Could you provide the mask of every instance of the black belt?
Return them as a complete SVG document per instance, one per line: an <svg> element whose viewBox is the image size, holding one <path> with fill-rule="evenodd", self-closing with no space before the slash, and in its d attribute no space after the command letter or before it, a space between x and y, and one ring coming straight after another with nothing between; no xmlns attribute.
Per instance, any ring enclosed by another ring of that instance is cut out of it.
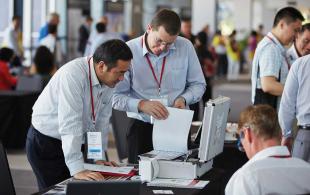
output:
<svg viewBox="0 0 310 195"><path fill-rule="evenodd" d="M310 130L310 125L299 125L298 128L302 130Z"/></svg>

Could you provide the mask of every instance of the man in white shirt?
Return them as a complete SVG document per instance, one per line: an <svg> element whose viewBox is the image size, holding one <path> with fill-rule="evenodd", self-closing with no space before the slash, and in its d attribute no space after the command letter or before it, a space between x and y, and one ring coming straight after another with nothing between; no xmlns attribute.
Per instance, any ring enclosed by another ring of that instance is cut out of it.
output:
<svg viewBox="0 0 310 195"><path fill-rule="evenodd" d="M307 24L303 24L301 30L296 35L294 42L291 47L287 50L287 58L289 61L291 65L295 62L297 58L310 54L310 23L305 23Z"/></svg>
<svg viewBox="0 0 310 195"><path fill-rule="evenodd" d="M238 125L238 133L240 136L241 141L247 155L250 160L233 175L226 186L225 193L228 195L237 195L244 194L248 195L267 194L310 194L310 188L309 182L310 174L310 164L302 160L290 156L290 153L286 146L280 146L281 136L281 132L276 112L270 105L257 105L255 106L250 106L241 113Z"/></svg>
<svg viewBox="0 0 310 195"><path fill-rule="evenodd" d="M84 162L81 148L86 136L94 139L87 139L88 146L87 155L89 159L91 155L96 160L104 159L102 154L107 144L102 142L107 135L109 119L111 114L111 101L113 88L119 81L124 79L124 73L128 70L132 54L130 48L123 42L119 40L110 40L99 46L92 57L78 58L67 63L58 70L51 79L41 94L33 107L32 124L28 132L26 144L27 157L37 178L40 191L73 175L76 179L95 180L103 179L102 174L83 169ZM98 146L98 148L93 148L92 144Z"/></svg>
<svg viewBox="0 0 310 195"><path fill-rule="evenodd" d="M2 45L9 48L13 49L16 55L21 56L22 56L22 52L21 41L20 22L20 18L19 16L15 16L12 18L12 22L8 28L7 27L4 33L4 36Z"/></svg>

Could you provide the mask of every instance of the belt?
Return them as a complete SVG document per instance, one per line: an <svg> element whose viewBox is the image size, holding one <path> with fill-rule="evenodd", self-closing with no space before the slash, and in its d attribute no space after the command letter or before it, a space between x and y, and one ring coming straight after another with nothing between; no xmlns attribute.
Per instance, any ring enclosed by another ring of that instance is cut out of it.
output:
<svg viewBox="0 0 310 195"><path fill-rule="evenodd" d="M310 130L310 125L299 125L298 128L302 130Z"/></svg>

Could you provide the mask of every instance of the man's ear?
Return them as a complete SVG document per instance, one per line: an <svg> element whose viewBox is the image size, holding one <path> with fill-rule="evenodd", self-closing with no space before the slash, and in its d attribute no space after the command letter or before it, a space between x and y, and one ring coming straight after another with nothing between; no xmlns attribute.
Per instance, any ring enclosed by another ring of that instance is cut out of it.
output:
<svg viewBox="0 0 310 195"><path fill-rule="evenodd" d="M98 64L98 67L101 72L105 72L107 69L107 68L106 64L102 61L101 60Z"/></svg>
<svg viewBox="0 0 310 195"><path fill-rule="evenodd" d="M149 23L147 26L146 32L147 31L148 34L152 29L151 25Z"/></svg>
<svg viewBox="0 0 310 195"><path fill-rule="evenodd" d="M244 139L245 139L250 143L252 143L253 139L253 133L251 129L246 129L248 130L244 131L244 137L245 135Z"/></svg>

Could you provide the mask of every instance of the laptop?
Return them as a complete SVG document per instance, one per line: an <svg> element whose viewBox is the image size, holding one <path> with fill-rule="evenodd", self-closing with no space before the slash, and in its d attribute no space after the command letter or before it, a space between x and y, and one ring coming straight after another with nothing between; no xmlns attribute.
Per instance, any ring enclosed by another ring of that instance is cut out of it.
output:
<svg viewBox="0 0 310 195"><path fill-rule="evenodd" d="M66 193L68 195L121 195L139 195L140 191L141 181L136 181L126 180L124 181L75 181L69 182L67 186Z"/></svg>
<svg viewBox="0 0 310 195"><path fill-rule="evenodd" d="M15 194L15 191L13 182L7 158L5 149L4 148L1 141L0 142L0 180L0 194Z"/></svg>

